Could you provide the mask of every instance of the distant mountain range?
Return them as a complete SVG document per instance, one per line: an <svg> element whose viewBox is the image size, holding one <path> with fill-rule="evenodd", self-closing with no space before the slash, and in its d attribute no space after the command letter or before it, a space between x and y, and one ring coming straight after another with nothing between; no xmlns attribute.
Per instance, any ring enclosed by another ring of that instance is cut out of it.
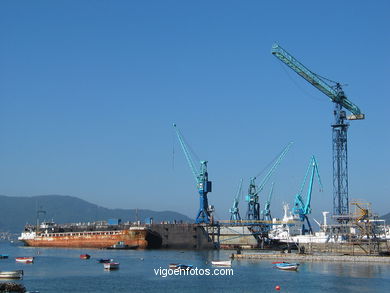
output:
<svg viewBox="0 0 390 293"><path fill-rule="evenodd" d="M171 211L164 211L160 212L142 209L110 209L99 206L78 198L77 197L57 195L50 195L27 197L13 197L0 195L0 232L8 232L17 233L22 231L26 223L35 224L37 220L37 209L41 209L46 212L40 214L40 219L53 220L57 223L91 222L96 221L107 220L113 218L123 219L121 221L135 221L140 220L142 223L147 217L152 217L154 222L169 221L174 221L193 222L193 219L179 213Z"/></svg>

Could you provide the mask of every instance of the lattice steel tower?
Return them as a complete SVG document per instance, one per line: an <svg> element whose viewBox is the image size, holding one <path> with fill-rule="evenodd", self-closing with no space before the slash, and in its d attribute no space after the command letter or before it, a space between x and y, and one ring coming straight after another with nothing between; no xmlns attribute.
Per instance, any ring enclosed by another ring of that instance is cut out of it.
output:
<svg viewBox="0 0 390 293"><path fill-rule="evenodd" d="M281 47L275 43L272 48L271 53L279 59L307 81L329 97L335 104L334 115L335 121L332 127L333 131L332 135L333 153L333 214L339 222L343 222L348 221L349 211L348 186L347 132L349 124L344 122L344 120L360 120L366 117L355 104L348 100L344 93L340 84L322 77L314 73L307 68ZM343 108L349 110L352 114L347 117ZM329 82L334 84L330 86Z"/></svg>

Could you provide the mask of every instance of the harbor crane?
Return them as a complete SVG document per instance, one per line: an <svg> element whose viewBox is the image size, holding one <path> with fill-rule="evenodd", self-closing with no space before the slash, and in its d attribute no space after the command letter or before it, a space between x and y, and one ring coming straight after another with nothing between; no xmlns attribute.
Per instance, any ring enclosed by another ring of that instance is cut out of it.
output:
<svg viewBox="0 0 390 293"><path fill-rule="evenodd" d="M283 150L274 163L259 185L255 184L256 177L250 178L250 182L248 191L248 195L246 195L246 200L248 203L246 218L248 220L260 220L260 211L259 194L263 189L265 185L268 181L279 165L289 150L293 142L290 142Z"/></svg>
<svg viewBox="0 0 390 293"><path fill-rule="evenodd" d="M268 221L272 221L272 217L270 209L270 206L273 193L274 185L274 181L271 186L271 189L267 200L264 205L264 209L261 212L261 216L262 220Z"/></svg>
<svg viewBox="0 0 390 293"><path fill-rule="evenodd" d="M230 221L240 221L241 219L241 217L239 211L239 206L238 208L239 203L239 199L242 193L242 187L243 179L241 179L240 182L238 190L234 198L233 205L231 209L229 209L230 214L231 212Z"/></svg>
<svg viewBox="0 0 390 293"><path fill-rule="evenodd" d="M196 166L191 154L189 146L185 142L183 137L175 123L174 122L173 126L177 135L179 142L184 154L188 164L193 174L194 178L196 182L196 186L199 193L200 205L199 210L196 216L196 224L202 223L209 224L211 221L211 214L213 211L213 207L208 205L208 199L207 194L212 191L212 182L208 180L207 161L200 161L200 169L196 168Z"/></svg>
<svg viewBox="0 0 390 293"><path fill-rule="evenodd" d="M271 53L288 66L299 75L319 90L329 97L334 104L334 123L332 126L333 164L333 214L340 223L344 222L348 222L349 208L348 185L348 171L347 148L347 132L349 125L345 120L363 120L365 116L358 107L347 98L340 83L329 80L311 71L302 64L280 46L278 44L274 44L271 49ZM353 114L347 116L344 108Z"/></svg>
<svg viewBox="0 0 390 293"><path fill-rule="evenodd" d="M307 231L304 226L304 224L302 229L304 234L306 232L313 233L311 225L308 216L311 212L311 197L312 193L314 176L316 175L320 186L320 190L324 189L323 188L321 180L318 169L318 165L314 156L312 156L299 192L296 194L292 211L294 215L298 216L301 221L306 221L309 229ZM310 173L310 176L306 198L305 202L302 195L304 187L305 187L309 173Z"/></svg>

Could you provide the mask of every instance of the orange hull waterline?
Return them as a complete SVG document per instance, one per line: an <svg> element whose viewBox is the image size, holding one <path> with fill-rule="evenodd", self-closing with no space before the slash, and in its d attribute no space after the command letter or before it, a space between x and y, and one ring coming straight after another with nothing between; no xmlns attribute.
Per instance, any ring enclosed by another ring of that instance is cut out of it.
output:
<svg viewBox="0 0 390 293"><path fill-rule="evenodd" d="M18 239L23 242L28 246L39 247L55 247L78 248L110 248L119 242L130 247L137 247L141 249L156 247L156 237L147 229L143 227L131 227L133 228L122 230L98 231L82 231L74 232L52 233L38 233L38 235L34 232L23 232L21 236ZM157 238L157 247L159 244Z"/></svg>

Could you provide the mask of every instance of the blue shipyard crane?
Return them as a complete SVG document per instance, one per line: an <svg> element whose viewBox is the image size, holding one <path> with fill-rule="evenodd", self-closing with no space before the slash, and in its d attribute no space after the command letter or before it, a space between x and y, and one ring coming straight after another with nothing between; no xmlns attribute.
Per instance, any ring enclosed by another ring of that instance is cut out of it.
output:
<svg viewBox="0 0 390 293"><path fill-rule="evenodd" d="M242 187L243 179L241 179L240 182L238 190L234 198L233 205L231 209L229 209L230 214L231 212L230 221L240 221L241 219L241 217L239 213L239 209L238 204L239 206L239 200L242 193Z"/></svg>
<svg viewBox="0 0 390 293"><path fill-rule="evenodd" d="M306 221L309 227L308 232L313 233L311 226L308 216L311 212L311 197L312 193L314 176L316 175L320 186L320 190L323 188L321 180L318 169L318 165L314 156L312 156L303 181L300 189L298 193L296 194L292 211L294 215L298 216L301 221ZM308 188L306 196L306 200L302 197L303 190L306 184L309 173L310 173L310 177L308 185ZM306 232L303 224L303 232Z"/></svg>
<svg viewBox="0 0 390 293"><path fill-rule="evenodd" d="M260 211L259 194L263 189L266 184L277 168L289 150L293 142L290 142L283 150L275 161L272 166L259 185L256 185L255 180L258 178L254 177L250 178L250 182L248 190L248 195L246 195L246 200L248 203L246 218L248 220L260 220Z"/></svg>
<svg viewBox="0 0 390 293"><path fill-rule="evenodd" d="M208 224L211 220L211 209L208 204L208 199L207 194L212 191L212 182L208 180L207 161L200 161L200 169L197 168L191 154L190 149L187 144L186 144L182 135L175 124L172 124L175 130L180 144L188 164L193 174L194 178L196 182L196 186L199 193L200 198L200 205L199 210L196 216L196 223L204 223Z"/></svg>
<svg viewBox="0 0 390 293"><path fill-rule="evenodd" d="M347 222L349 213L348 180L347 140L347 132L349 124L345 123L345 119L352 120L360 120L365 118L365 116L358 107L347 98L340 83L329 80L322 77L317 74L312 72L276 43L272 48L271 53L297 73L299 75L327 96L334 102L334 123L332 126L333 164L333 214L339 222ZM347 116L344 110L345 109L353 114Z"/></svg>
<svg viewBox="0 0 390 293"><path fill-rule="evenodd" d="M271 186L271 189L269 194L268 197L267 201L265 202L263 210L261 212L261 219L267 221L272 221L272 217L270 209L270 206L273 193L274 185L274 181Z"/></svg>

